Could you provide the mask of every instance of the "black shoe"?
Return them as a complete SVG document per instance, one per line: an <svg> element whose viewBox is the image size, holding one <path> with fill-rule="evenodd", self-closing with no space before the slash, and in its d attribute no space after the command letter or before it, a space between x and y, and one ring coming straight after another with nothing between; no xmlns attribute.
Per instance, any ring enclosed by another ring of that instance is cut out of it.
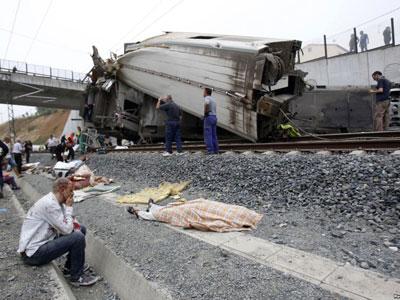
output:
<svg viewBox="0 0 400 300"><path fill-rule="evenodd" d="M85 286L90 286L96 283L100 278L100 277L87 274L82 274L78 279L74 280L71 279L70 281L71 285L72 285L76 287Z"/></svg>
<svg viewBox="0 0 400 300"><path fill-rule="evenodd" d="M136 216L137 219L139 219L139 216L135 209L131 206L127 207L127 212L135 216Z"/></svg>
<svg viewBox="0 0 400 300"><path fill-rule="evenodd" d="M65 277L69 277L71 276L70 273L70 269L64 266L63 268L62 266L62 272ZM83 267L83 273L84 273L89 270L90 267L86 262Z"/></svg>

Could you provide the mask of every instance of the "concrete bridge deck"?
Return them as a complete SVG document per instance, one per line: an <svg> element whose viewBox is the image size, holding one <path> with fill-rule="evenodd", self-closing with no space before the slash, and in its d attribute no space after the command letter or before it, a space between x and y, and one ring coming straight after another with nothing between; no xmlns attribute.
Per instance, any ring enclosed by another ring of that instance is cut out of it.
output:
<svg viewBox="0 0 400 300"><path fill-rule="evenodd" d="M36 68L30 68L31 65L23 64L15 62L0 60L0 103L11 103L15 105L38 106L46 107L72 109L79 109L83 102L83 95L86 87L87 81L84 74L63 70L54 69L43 67L40 68L41 72L35 72ZM25 66L24 68L18 67L15 66Z"/></svg>

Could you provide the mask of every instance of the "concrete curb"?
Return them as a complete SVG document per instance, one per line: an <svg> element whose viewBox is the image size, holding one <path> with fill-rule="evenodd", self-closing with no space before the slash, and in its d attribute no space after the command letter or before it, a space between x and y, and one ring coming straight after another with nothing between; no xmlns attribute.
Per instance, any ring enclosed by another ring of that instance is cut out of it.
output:
<svg viewBox="0 0 400 300"><path fill-rule="evenodd" d="M134 299L153 300L168 300L172 298L167 290L162 288L155 283L149 281L141 274L115 254L102 240L96 237L88 229L86 237L86 259L91 266L102 276L105 278L112 288L122 300ZM44 196L36 191L34 187L23 179L18 179L18 184L26 195L28 197L33 200L36 200ZM22 210L23 210L17 199L15 198L16 201Z"/></svg>
<svg viewBox="0 0 400 300"><path fill-rule="evenodd" d="M73 293L69 285L54 262L50 264L49 271L49 276L53 279L57 286L54 290L55 295L53 299L62 300L77 300ZM21 218L25 217L25 212L22 206L10 188L6 184L3 189L6 191L8 197L10 197L12 202Z"/></svg>

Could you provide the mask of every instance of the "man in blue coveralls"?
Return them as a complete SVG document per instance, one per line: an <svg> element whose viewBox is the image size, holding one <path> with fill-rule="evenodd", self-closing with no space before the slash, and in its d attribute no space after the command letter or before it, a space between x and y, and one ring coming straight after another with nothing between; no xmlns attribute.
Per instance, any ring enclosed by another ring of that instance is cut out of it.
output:
<svg viewBox="0 0 400 300"><path fill-rule="evenodd" d="M219 154L219 149L217 135L217 125L216 106L216 102L212 94L212 90L209 88L205 88L203 93L204 99L204 137L205 143L207 147L207 154Z"/></svg>
<svg viewBox="0 0 400 300"><path fill-rule="evenodd" d="M165 112L167 116L167 119L165 123L165 151L162 156L168 156L172 155L172 144L175 139L175 141L178 154L182 153L181 129L180 122L182 113L179 107L172 99L171 95L166 95L168 96L159 98L157 103L156 108Z"/></svg>

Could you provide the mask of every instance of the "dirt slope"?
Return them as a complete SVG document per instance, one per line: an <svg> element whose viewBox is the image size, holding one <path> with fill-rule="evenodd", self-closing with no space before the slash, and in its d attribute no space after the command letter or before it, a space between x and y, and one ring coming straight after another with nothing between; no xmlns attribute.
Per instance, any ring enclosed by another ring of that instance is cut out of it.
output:
<svg viewBox="0 0 400 300"><path fill-rule="evenodd" d="M36 116L32 116L24 118L15 119L16 136L24 140L30 139L34 144L43 144L48 138L50 134L54 134L56 136L60 136L67 120L70 112L69 110L58 110L53 113L48 115ZM4 138L4 136L9 135L9 128L8 123L4 123L0 125L0 138Z"/></svg>

